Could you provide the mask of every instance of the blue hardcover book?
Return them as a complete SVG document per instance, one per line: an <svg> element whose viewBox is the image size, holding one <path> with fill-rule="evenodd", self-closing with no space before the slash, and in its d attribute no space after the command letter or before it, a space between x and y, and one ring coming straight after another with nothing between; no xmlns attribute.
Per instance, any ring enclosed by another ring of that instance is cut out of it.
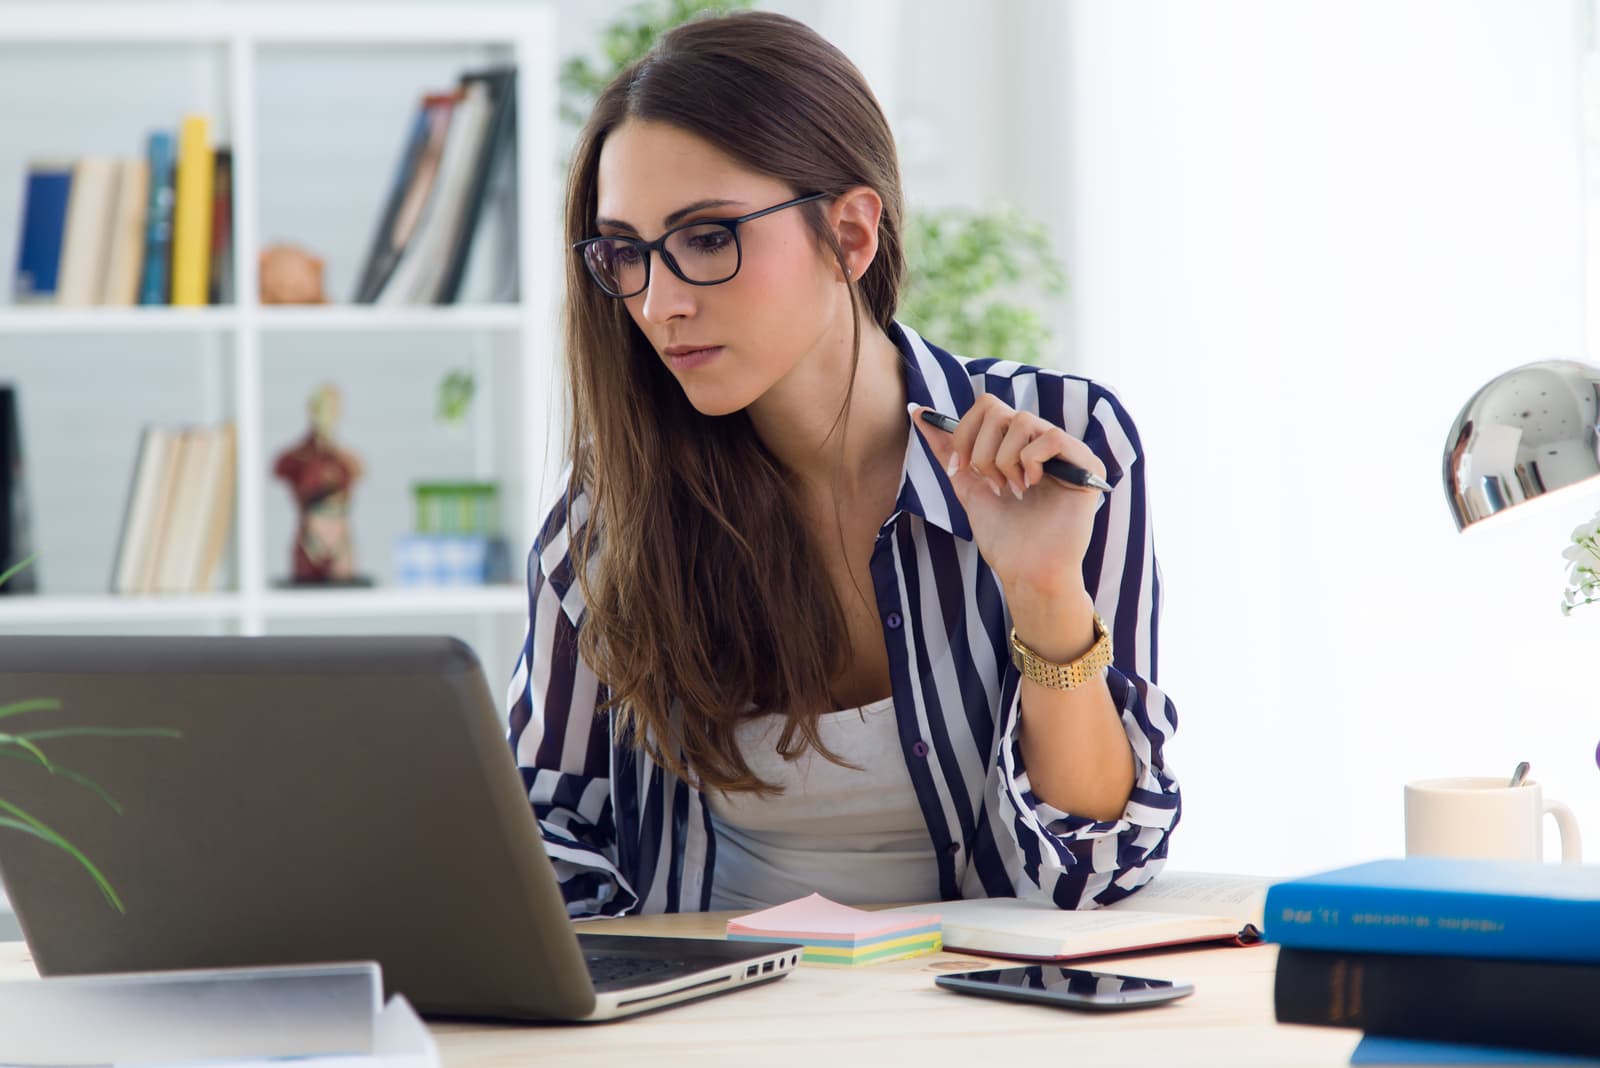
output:
<svg viewBox="0 0 1600 1068"><path fill-rule="evenodd" d="M139 305L165 305L170 303L170 282L169 278L175 189L174 184L175 151L173 134L166 131L153 131L148 135L147 152L149 179L144 259L139 296Z"/></svg>
<svg viewBox="0 0 1600 1068"><path fill-rule="evenodd" d="M1265 938L1286 946L1385 953L1600 963L1600 866L1533 862L1419 857L1370 862L1270 886L1265 903Z"/></svg>
<svg viewBox="0 0 1600 1068"><path fill-rule="evenodd" d="M26 174L17 261L13 287L14 300L18 303L47 303L55 300L73 167L72 161L30 163Z"/></svg>

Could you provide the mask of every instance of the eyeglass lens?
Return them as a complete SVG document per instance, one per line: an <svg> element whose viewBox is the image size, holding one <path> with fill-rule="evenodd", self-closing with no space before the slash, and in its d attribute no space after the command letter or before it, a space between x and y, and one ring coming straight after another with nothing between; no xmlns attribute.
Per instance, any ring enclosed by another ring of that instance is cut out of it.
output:
<svg viewBox="0 0 1600 1068"><path fill-rule="evenodd" d="M668 267L686 281L703 284L714 284L731 280L739 267L739 251L735 231L724 223L706 223L675 230L667 236L663 253ZM645 289L648 278L648 251L630 240L613 238L593 241L585 246L584 255L590 271L602 287L615 296L631 296Z"/></svg>

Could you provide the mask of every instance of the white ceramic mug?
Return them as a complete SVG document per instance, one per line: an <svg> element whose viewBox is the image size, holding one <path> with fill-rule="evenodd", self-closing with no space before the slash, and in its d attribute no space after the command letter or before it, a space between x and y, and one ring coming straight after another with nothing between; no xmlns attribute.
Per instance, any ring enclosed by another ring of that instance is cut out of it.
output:
<svg viewBox="0 0 1600 1068"><path fill-rule="evenodd" d="M1561 860L1566 863L1581 863L1581 839L1573 811L1558 801L1544 801L1541 786L1530 780L1512 788L1504 777L1454 777L1415 781L1405 785L1405 844L1407 856L1477 857L1542 861L1543 857L1543 815L1554 815L1561 839Z"/></svg>

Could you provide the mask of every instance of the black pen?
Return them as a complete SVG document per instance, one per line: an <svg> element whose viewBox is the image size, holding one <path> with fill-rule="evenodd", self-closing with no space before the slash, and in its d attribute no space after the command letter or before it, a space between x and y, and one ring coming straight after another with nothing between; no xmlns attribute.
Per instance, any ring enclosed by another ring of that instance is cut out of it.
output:
<svg viewBox="0 0 1600 1068"><path fill-rule="evenodd" d="M1058 457L1044 461L1042 466L1044 473L1077 487L1094 489L1108 493L1114 488L1102 478L1083 468ZM944 431L953 433L960 423L957 419L929 408L923 408L920 415L924 422Z"/></svg>

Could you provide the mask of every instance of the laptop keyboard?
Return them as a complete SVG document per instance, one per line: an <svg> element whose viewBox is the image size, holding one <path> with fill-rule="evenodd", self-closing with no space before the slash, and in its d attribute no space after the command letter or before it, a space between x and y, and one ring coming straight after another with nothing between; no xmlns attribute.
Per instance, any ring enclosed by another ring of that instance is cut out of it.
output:
<svg viewBox="0 0 1600 1068"><path fill-rule="evenodd" d="M604 954L585 954L585 961L596 990L613 990L637 986L676 975L688 974L709 966L705 964L696 965L688 961L638 958Z"/></svg>

